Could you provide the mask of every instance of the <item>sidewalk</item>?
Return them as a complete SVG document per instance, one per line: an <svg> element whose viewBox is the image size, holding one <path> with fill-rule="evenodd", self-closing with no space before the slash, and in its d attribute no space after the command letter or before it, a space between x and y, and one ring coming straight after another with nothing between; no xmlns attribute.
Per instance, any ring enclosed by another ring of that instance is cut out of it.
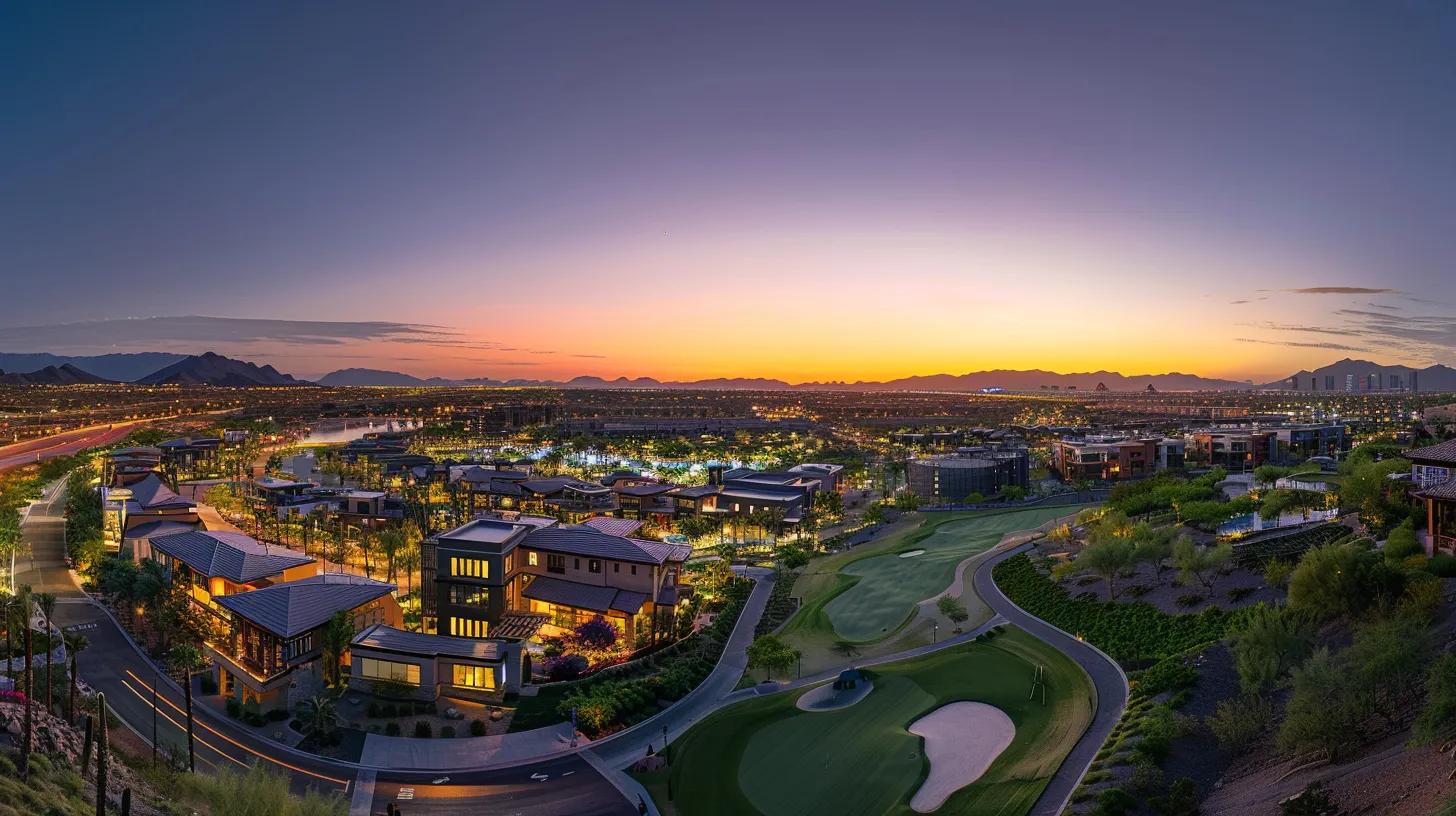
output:
<svg viewBox="0 0 1456 816"><path fill-rule="evenodd" d="M364 766L386 767L396 770L439 770L478 769L518 764L544 757L571 751L572 728L568 721L552 726L495 736L427 739L388 736L370 733L365 740L359 763ZM578 740L579 747L588 741L583 738Z"/></svg>

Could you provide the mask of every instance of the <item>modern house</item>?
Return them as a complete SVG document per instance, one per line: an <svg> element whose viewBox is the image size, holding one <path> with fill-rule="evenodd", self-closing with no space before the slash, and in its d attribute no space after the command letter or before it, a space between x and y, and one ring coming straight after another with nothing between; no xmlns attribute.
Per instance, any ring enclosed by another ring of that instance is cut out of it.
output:
<svg viewBox="0 0 1456 816"><path fill-rule="evenodd" d="M525 638L562 633L600 614L615 625L629 641L666 634L670 629L680 594L679 577L691 547L631 538L593 526L621 520L604 520L582 525L560 525L555 519L523 516L508 518L480 518L423 542L422 608L427 632L466 638L507 637Z"/></svg>
<svg viewBox="0 0 1456 816"><path fill-rule="evenodd" d="M348 679L350 687L368 692L379 691L375 684L385 683L415 687L411 696L431 701L442 696L481 701L497 701L507 692L518 692L522 683L522 644L518 641L453 637L414 632L380 623L367 628L355 635L350 648L350 668Z"/></svg>
<svg viewBox="0 0 1456 816"><path fill-rule="evenodd" d="M212 599L226 616L226 634L219 642L203 644L214 662L220 692L248 706L266 710L288 707L288 690L298 672L322 674L323 628L338 611L349 612L355 632L380 623L398 628L403 623L402 611L392 594L396 586L355 575L327 573L236 594L216 596Z"/></svg>
<svg viewBox="0 0 1456 816"><path fill-rule="evenodd" d="M151 538L149 556L163 565L174 584L185 581L194 604L224 621L227 616L215 599L317 575L319 567L314 559L281 547L271 547L241 533L191 531Z"/></svg>
<svg viewBox="0 0 1456 816"><path fill-rule="evenodd" d="M1425 502L1427 514L1427 553L1433 555L1439 552L1456 553L1456 439L1432 445L1408 450L1401 454L1411 462L1411 480L1416 487L1415 497Z"/></svg>
<svg viewBox="0 0 1456 816"><path fill-rule="evenodd" d="M158 474L154 472L124 486L102 486L103 539L110 551L120 552L124 539L135 538L130 532L139 526L163 521L195 526L200 523L195 502L179 495L166 486Z"/></svg>
<svg viewBox="0 0 1456 816"><path fill-rule="evenodd" d="M1052 443L1052 467L1064 480L1077 481L1087 479L1098 481L1113 481L1142 478L1165 470L1182 468L1185 464L1186 444L1184 440L1158 437L1089 436L1078 438L1063 438Z"/></svg>

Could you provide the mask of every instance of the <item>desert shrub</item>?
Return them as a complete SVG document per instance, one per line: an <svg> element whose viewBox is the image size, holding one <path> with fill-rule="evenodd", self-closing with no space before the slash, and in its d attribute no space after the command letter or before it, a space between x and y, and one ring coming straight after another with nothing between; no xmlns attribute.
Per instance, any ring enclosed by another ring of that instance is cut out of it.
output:
<svg viewBox="0 0 1456 816"><path fill-rule="evenodd" d="M1145 670L1137 678L1137 689L1139 693L1150 696L1159 694L1163 692L1186 688L1195 684L1198 678L1198 673L1196 669L1185 664L1181 658L1171 657L1162 660Z"/></svg>
<svg viewBox="0 0 1456 816"><path fill-rule="evenodd" d="M1244 586L1245 587L1235 587L1226 591L1225 596L1230 603L1236 603L1242 600L1254 592L1256 588Z"/></svg>
<svg viewBox="0 0 1456 816"><path fill-rule="evenodd" d="M480 719L474 719L471 723L470 730L472 736L478 737L485 736L487 732L487 727L485 722Z"/></svg>
<svg viewBox="0 0 1456 816"><path fill-rule="evenodd" d="M1242 697L1224 700L1218 704L1215 713L1205 719L1205 723L1209 728L1222 749L1231 754L1236 754L1246 749L1264 732L1273 716L1272 705L1264 698L1254 695L1247 695Z"/></svg>
<svg viewBox="0 0 1456 816"><path fill-rule="evenodd" d="M1436 576L1445 578L1456 577L1456 556L1444 554L1437 554L1428 560L1426 564L1426 570Z"/></svg>
<svg viewBox="0 0 1456 816"><path fill-rule="evenodd" d="M1203 603L1207 599L1204 595L1196 593L1186 593L1179 596L1175 601L1179 607L1189 608Z"/></svg>
<svg viewBox="0 0 1456 816"><path fill-rule="evenodd" d="M415 738L427 739L432 737L433 731L431 724L425 720L420 720L415 722L413 734Z"/></svg>
<svg viewBox="0 0 1456 816"><path fill-rule="evenodd" d="M400 736L401 732L401 725L397 722L392 721L385 724L385 734L388 736Z"/></svg>
<svg viewBox="0 0 1456 816"><path fill-rule="evenodd" d="M441 728L440 735L443 738L454 738L456 735L456 730L454 726L450 725L446 725Z"/></svg>

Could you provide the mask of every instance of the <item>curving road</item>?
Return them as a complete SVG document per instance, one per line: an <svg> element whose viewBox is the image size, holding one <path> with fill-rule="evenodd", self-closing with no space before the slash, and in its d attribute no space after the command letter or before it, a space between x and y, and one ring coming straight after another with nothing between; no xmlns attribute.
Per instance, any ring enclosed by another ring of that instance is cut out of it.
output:
<svg viewBox="0 0 1456 816"><path fill-rule="evenodd" d="M1099 649L1023 611L1006 597L995 584L992 574L995 565L1030 549L1032 545L1028 542L1008 549L982 562L974 575L974 586L981 598L999 615L1057 649L1078 663L1092 680L1096 691L1096 711L1086 731L1067 756L1030 812L1031 816L1056 816L1065 809L1073 793L1124 711L1128 694L1127 679L1119 665Z"/></svg>
<svg viewBox="0 0 1456 816"><path fill-rule="evenodd" d="M106 425L83 428L0 447L0 471L56 457L74 454L84 449L114 444L127 436L138 425L152 420L139 420Z"/></svg>

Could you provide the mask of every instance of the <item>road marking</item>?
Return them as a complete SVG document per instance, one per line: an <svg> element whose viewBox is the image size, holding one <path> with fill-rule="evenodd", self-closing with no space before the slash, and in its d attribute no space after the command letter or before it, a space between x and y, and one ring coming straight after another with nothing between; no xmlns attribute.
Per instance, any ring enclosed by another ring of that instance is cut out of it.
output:
<svg viewBox="0 0 1456 816"><path fill-rule="evenodd" d="M543 782L549 779L549 775L541 773L533 773L530 778L537 782Z"/></svg>
<svg viewBox="0 0 1456 816"><path fill-rule="evenodd" d="M400 800L414 800L414 787L403 787L399 789L397 797Z"/></svg>
<svg viewBox="0 0 1456 816"><path fill-rule="evenodd" d="M94 622L90 623L77 624L69 626L63 627L64 631L73 632L88 630L97 628L98 624Z"/></svg>

